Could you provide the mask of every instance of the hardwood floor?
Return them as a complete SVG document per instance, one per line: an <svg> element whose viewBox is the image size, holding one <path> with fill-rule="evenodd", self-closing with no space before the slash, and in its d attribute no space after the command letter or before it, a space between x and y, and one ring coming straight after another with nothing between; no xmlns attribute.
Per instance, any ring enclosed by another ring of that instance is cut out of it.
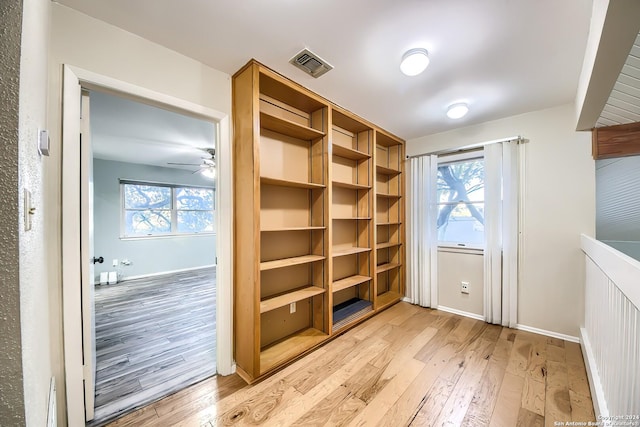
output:
<svg viewBox="0 0 640 427"><path fill-rule="evenodd" d="M97 426L124 413L143 406L213 375L216 371L215 270L211 268L122 282L116 285L106 285L96 286L95 298L96 318L96 384L95 417L89 426Z"/></svg>
<svg viewBox="0 0 640 427"><path fill-rule="evenodd" d="M330 425L427 426L553 426L555 421L595 421L588 383L579 345L526 332L509 329L439 311L420 308L406 303L400 303L353 329L261 382L248 387L237 375L209 379L119 419L109 426L176 426L285 425L310 426Z"/></svg>

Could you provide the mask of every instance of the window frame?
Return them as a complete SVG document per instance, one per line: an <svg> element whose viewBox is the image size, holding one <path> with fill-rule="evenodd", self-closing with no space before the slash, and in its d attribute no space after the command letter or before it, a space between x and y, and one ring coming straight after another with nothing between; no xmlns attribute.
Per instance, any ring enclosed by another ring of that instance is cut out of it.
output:
<svg viewBox="0 0 640 427"><path fill-rule="evenodd" d="M487 166L484 162L485 158L483 149L476 149L447 155L439 156L437 162L438 168L442 165L478 160L483 160L483 166ZM440 248L455 249L473 251L484 251L484 243L479 244L459 241L442 241L438 239L437 242L437 247ZM447 203L440 203L437 199L435 202L436 212L439 212L439 207L444 205ZM473 202L485 204L485 200L484 197L482 202ZM438 173L436 170L436 177Z"/></svg>
<svg viewBox="0 0 640 427"><path fill-rule="evenodd" d="M195 211L191 209L177 209L177 189L187 188L211 190L213 193L212 202L213 206L211 210L194 210L200 212L212 212L214 219L213 224L215 229L215 216L217 211L216 200L216 190L215 186L170 183L129 179L119 179L120 203L120 240L160 239L165 238L208 236L215 236L218 230L201 232L191 232L187 233L178 231L178 212L183 211ZM126 213L137 209L126 209L124 185L142 185L160 187L169 187L171 195L170 209L157 209L160 210L169 210L171 215L170 222L171 231L166 233L159 233L136 236L130 236L126 234Z"/></svg>

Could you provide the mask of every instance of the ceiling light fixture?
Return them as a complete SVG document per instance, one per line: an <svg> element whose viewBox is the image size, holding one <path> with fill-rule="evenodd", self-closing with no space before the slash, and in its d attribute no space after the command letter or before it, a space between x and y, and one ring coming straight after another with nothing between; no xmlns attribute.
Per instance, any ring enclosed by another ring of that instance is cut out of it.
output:
<svg viewBox="0 0 640 427"><path fill-rule="evenodd" d="M210 179L215 179L216 174L215 172L215 168L213 165L202 170L201 173L204 176Z"/></svg>
<svg viewBox="0 0 640 427"><path fill-rule="evenodd" d="M456 103L450 105L447 110L447 116L451 119L457 119L461 118L467 114L469 110L468 105L465 103Z"/></svg>
<svg viewBox="0 0 640 427"><path fill-rule="evenodd" d="M427 50L422 48L415 48L409 50L403 55L401 63L400 68L403 73L408 76L413 76L417 75L421 73L426 69L430 62Z"/></svg>

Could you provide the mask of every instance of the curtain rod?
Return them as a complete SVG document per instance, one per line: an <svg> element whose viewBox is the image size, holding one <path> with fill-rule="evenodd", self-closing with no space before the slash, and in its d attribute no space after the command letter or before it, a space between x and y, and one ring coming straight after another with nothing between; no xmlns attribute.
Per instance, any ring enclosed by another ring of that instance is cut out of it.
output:
<svg viewBox="0 0 640 427"><path fill-rule="evenodd" d="M521 142L525 140L519 135L510 137L478 143L456 148L447 149L431 152L413 155L411 156L407 155L406 159L421 157L430 155L434 155L451 154L453 153L471 150L476 148L480 148L492 144L513 141Z"/></svg>

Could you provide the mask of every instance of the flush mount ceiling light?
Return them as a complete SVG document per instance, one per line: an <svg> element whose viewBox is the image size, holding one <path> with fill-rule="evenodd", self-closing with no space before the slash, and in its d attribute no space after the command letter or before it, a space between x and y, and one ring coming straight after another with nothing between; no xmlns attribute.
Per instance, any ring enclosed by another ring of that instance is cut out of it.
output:
<svg viewBox="0 0 640 427"><path fill-rule="evenodd" d="M401 71L408 76L413 76L417 75L421 73L426 69L429 64L429 59L427 50L422 48L415 48L407 51L403 56L400 66Z"/></svg>
<svg viewBox="0 0 640 427"><path fill-rule="evenodd" d="M447 110L447 116L452 119L457 119L461 118L466 115L469 110L468 105L465 103L456 103L451 105L450 105Z"/></svg>

